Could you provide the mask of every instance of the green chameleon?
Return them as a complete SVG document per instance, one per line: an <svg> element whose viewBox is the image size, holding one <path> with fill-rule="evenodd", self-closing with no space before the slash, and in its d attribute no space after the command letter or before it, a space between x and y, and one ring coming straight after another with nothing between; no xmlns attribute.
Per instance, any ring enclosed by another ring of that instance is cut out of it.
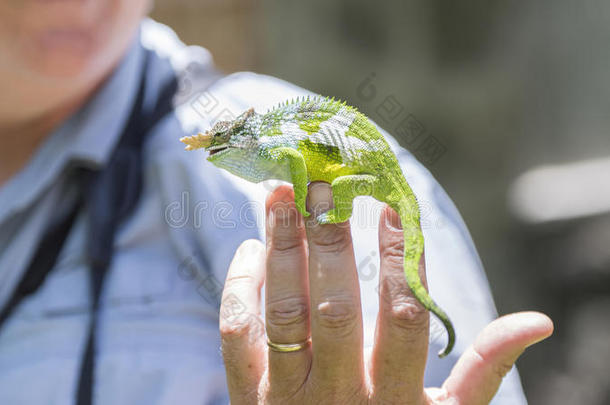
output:
<svg viewBox="0 0 610 405"><path fill-rule="evenodd" d="M366 116L342 102L319 96L294 99L281 104L262 115L257 113L251 108L232 121L222 121L215 124L211 130L205 133L181 138L187 150L202 148L210 152L208 159L213 164L249 181L257 183L269 179L285 180L293 184L296 208L305 216L309 216L305 208L308 182L323 181L331 184L334 207L315 218L320 224L340 223L348 220L352 213L352 201L356 196L369 195L393 208L400 216L404 234L404 271L407 283L417 300L442 321L448 333L448 345L438 356L443 357L450 353L455 343L455 334L453 326L447 315L429 296L419 277L418 266L424 247L424 240L420 225L419 207L415 196L403 175L397 160L383 136Z"/></svg>

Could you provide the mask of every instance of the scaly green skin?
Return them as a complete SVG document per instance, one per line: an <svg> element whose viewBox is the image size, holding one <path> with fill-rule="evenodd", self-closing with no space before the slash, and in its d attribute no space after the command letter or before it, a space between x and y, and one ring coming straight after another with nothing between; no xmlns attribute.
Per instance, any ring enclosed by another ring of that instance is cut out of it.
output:
<svg viewBox="0 0 610 405"><path fill-rule="evenodd" d="M443 357L450 353L455 343L455 333L451 322L446 314L429 296L419 277L418 268L424 245L417 199L405 179L395 156L384 138L367 117L345 103L322 97L307 97L286 102L261 115L249 110L232 122L219 122L207 133L181 139L189 150L203 147L212 153L207 159L217 166L254 183L275 178L293 183L296 207L305 216L310 216L305 209L305 202L308 182L323 181L331 183L334 207L318 216L317 221L323 224L346 222L351 216L353 199L360 195L369 195L393 208L400 216L404 234L404 271L407 283L417 300L427 309L436 315L446 327L449 337L447 346L438 356Z"/></svg>

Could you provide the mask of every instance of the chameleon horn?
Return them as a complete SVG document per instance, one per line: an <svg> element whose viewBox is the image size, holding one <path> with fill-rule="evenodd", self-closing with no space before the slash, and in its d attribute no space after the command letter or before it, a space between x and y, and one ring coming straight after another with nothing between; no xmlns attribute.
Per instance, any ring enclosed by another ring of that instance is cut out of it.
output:
<svg viewBox="0 0 610 405"><path fill-rule="evenodd" d="M212 139L212 135L207 132L205 134L199 133L195 135L182 137L180 141L187 145L185 148L187 150L193 150L201 148L206 148L210 146Z"/></svg>

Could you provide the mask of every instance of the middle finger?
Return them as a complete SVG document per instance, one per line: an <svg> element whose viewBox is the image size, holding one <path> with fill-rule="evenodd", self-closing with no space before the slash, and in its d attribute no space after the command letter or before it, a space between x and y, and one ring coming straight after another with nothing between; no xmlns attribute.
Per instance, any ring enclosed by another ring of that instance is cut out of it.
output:
<svg viewBox="0 0 610 405"><path fill-rule="evenodd" d="M308 193L308 209L313 215L306 221L306 225L309 253L309 283L310 289L313 353L312 376L319 382L336 393L345 389L352 390L362 388L363 384L362 323L360 293L349 223L321 225L316 223L313 218L332 206L331 187L325 183L312 183Z"/></svg>

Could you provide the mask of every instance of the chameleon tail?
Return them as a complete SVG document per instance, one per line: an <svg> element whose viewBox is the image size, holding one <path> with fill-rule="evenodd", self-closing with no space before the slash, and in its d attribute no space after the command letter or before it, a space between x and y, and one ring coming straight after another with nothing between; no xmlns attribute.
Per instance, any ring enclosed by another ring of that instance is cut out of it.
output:
<svg viewBox="0 0 610 405"><path fill-rule="evenodd" d="M399 213L403 227L404 239L404 271L407 283L414 296L425 308L431 312L443 323L448 334L448 340L446 348L437 354L442 358L446 356L453 350L455 342L455 333L454 328L447 314L434 301L430 296L424 286L419 276L419 262L424 249L424 240L419 221L419 211L416 203L412 205L403 203L393 208ZM409 209L410 205L414 207L416 212Z"/></svg>

